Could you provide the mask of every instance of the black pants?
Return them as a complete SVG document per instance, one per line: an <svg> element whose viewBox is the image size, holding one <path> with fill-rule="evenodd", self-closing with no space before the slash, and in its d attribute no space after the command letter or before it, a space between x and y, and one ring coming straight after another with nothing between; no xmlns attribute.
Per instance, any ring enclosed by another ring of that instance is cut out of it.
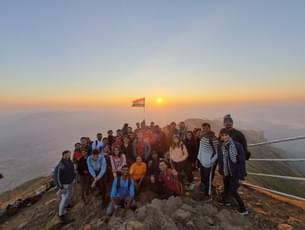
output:
<svg viewBox="0 0 305 230"><path fill-rule="evenodd" d="M83 174L85 175L80 175L80 180L81 194L83 201L85 201L87 196L89 195L90 189L90 176L87 174Z"/></svg>
<svg viewBox="0 0 305 230"><path fill-rule="evenodd" d="M105 174L103 177L99 179L96 183L96 188L98 189L99 193L100 196L101 194L103 205L107 204L106 203L106 198L107 192L106 183L106 179ZM90 179L93 181L93 178Z"/></svg>
<svg viewBox="0 0 305 230"><path fill-rule="evenodd" d="M224 195L223 199L224 201L228 201L230 198L234 198L237 202L239 206L239 210L241 211L245 211L246 209L244 203L239 195L237 191L239 187L239 180L230 176L226 176L225 178L224 176Z"/></svg>
<svg viewBox="0 0 305 230"><path fill-rule="evenodd" d="M201 182L204 186L204 191L205 195L209 195L210 178L210 174L212 173L212 168L208 168L204 167L201 165L200 166L200 170Z"/></svg>
<svg viewBox="0 0 305 230"><path fill-rule="evenodd" d="M178 173L178 178L181 183L183 183L183 180L185 176L186 176L188 183L192 183L193 181L193 177L191 164L188 164L187 160L182 162L172 162L174 163L174 167L175 169Z"/></svg>

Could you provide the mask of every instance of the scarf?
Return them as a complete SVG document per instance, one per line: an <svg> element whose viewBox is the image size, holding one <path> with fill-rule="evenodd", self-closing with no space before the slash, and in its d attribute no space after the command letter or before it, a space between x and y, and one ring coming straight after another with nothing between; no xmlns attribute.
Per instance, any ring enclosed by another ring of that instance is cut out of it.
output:
<svg viewBox="0 0 305 230"><path fill-rule="evenodd" d="M230 141L224 143L222 147L223 157L223 161L224 169L223 167L224 175L224 176L228 176L228 175L232 176L232 174L230 166L229 158L235 165L237 162L237 157L238 153L235 145L233 141L234 140L230 140Z"/></svg>

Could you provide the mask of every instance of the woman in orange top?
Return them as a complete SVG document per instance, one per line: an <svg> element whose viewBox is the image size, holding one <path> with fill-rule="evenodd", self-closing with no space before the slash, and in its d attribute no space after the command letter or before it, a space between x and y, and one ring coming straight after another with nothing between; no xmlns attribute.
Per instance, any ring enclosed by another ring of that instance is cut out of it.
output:
<svg viewBox="0 0 305 230"><path fill-rule="evenodd" d="M147 167L146 163L144 163L141 156L137 156L136 158L136 162L132 164L130 169L130 173L135 183L137 193L138 192L140 191L141 185L143 181L147 171Z"/></svg>

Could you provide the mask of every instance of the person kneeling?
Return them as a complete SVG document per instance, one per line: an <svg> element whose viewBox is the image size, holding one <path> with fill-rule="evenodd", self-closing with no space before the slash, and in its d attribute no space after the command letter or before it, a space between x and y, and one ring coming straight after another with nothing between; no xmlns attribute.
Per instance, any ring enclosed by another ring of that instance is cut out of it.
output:
<svg viewBox="0 0 305 230"><path fill-rule="evenodd" d="M162 199L167 199L171 196L177 196L182 195L182 185L179 181L178 178L178 174L175 170L168 167L168 163L166 161L162 160L161 160L159 164L160 169L161 171L159 179L160 179L161 189L161 194L160 194Z"/></svg>
<svg viewBox="0 0 305 230"><path fill-rule="evenodd" d="M111 201L107 209L107 215L110 216L112 215L114 211L121 207L128 209L130 208L135 209L136 207L136 203L134 199L135 193L135 184L133 180L129 175L129 169L126 165L122 167L121 172L121 176L115 178L112 184L111 199Z"/></svg>

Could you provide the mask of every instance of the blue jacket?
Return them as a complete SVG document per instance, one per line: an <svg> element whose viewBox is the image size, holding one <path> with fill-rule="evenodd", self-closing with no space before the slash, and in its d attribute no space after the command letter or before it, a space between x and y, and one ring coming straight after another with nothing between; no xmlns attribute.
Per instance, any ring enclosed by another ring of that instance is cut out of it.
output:
<svg viewBox="0 0 305 230"><path fill-rule="evenodd" d="M56 167L54 171L54 181L58 188L62 189L64 184L71 184L73 181L75 177L74 166L71 160L66 160L62 159Z"/></svg>
<svg viewBox="0 0 305 230"><path fill-rule="evenodd" d="M130 177L129 179L125 180L124 181L122 177L116 177L113 182L112 185L111 198L115 198L116 197L121 199L124 200L129 197L134 197L135 195L135 187L134 180ZM120 183L120 191L117 191L117 188L118 178L121 178L119 179ZM130 183L129 189L128 187L128 183ZM127 181L130 180L130 182Z"/></svg>
<svg viewBox="0 0 305 230"><path fill-rule="evenodd" d="M96 177L97 180L101 179L105 174L107 165L105 158L103 154L100 154L96 162L93 160L93 156L92 155L87 158L88 171L92 177ZM97 165L97 169L96 167Z"/></svg>
<svg viewBox="0 0 305 230"><path fill-rule="evenodd" d="M231 169L230 172L231 175L230 176L234 177L234 178L243 180L246 175L246 155L242 145L238 142L234 141L234 143L236 147L238 153L237 158L237 163L233 163L230 158L231 157L228 157L229 167ZM220 147L220 151L218 151L219 155L218 154L219 173L222 175L224 175L223 154Z"/></svg>

